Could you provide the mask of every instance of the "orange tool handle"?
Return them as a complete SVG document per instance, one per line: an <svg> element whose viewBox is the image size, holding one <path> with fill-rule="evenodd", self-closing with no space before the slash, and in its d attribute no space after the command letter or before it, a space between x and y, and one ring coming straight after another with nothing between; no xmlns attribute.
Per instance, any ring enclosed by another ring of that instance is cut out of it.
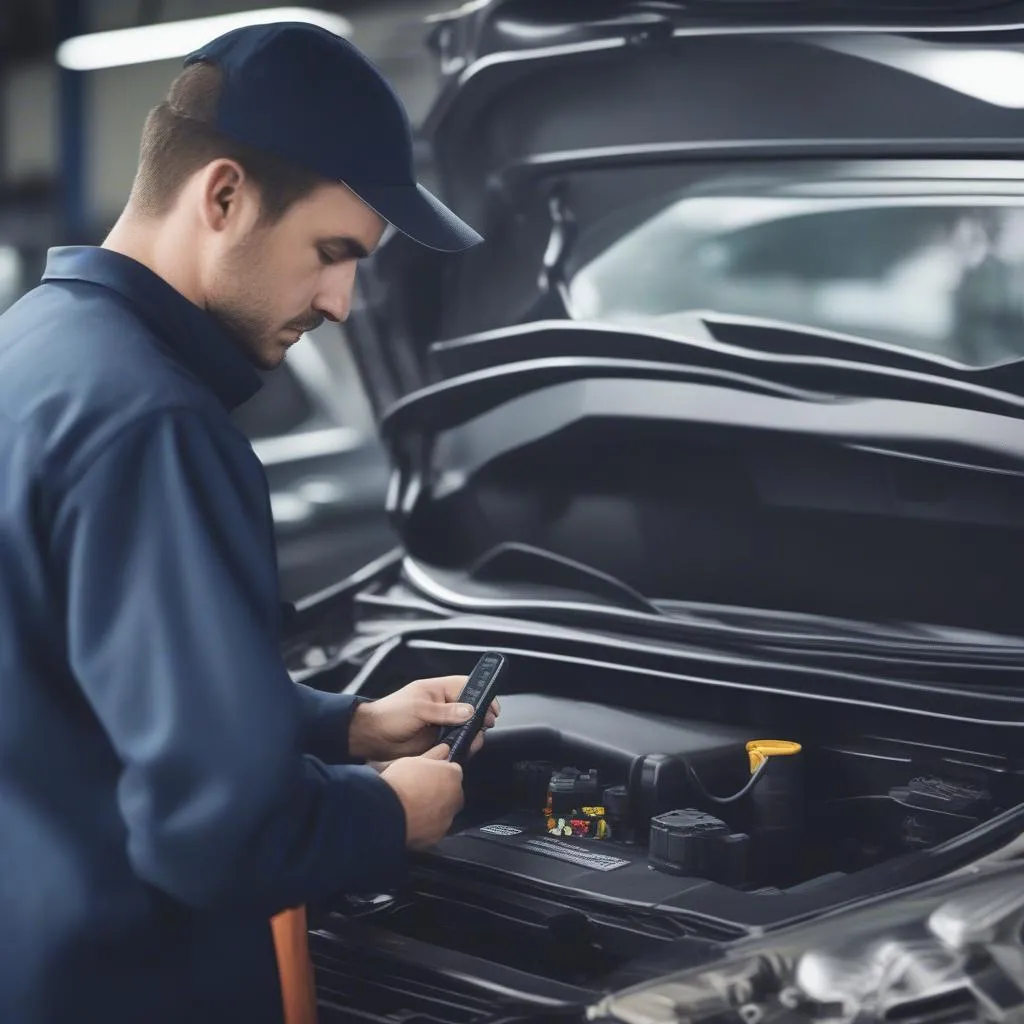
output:
<svg viewBox="0 0 1024 1024"><path fill-rule="evenodd" d="M285 1024L317 1024L317 1010L313 969L309 951L307 915L305 905L280 912L271 919L271 925L278 967L283 1006Z"/></svg>

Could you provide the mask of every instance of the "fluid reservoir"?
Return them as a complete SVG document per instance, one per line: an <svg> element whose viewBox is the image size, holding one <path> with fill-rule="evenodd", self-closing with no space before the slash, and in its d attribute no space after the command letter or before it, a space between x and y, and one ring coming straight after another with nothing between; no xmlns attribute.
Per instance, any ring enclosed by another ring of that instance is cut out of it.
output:
<svg viewBox="0 0 1024 1024"><path fill-rule="evenodd" d="M751 740L746 746L751 774L760 773L750 795L751 821L750 830L753 834L758 875L775 879L787 876L796 869L801 850L805 802L804 767L801 743L784 740Z"/></svg>

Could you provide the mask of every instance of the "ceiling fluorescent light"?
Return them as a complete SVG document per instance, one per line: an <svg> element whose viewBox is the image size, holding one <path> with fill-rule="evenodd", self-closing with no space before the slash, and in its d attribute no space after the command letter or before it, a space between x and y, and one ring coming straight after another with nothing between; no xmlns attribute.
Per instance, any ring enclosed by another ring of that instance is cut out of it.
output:
<svg viewBox="0 0 1024 1024"><path fill-rule="evenodd" d="M87 71L182 57L224 33L241 27L279 22L300 22L321 27L341 36L349 37L352 33L352 24L342 16L309 8L281 7L199 18L88 34L66 39L57 49L56 58L59 65L69 70Z"/></svg>

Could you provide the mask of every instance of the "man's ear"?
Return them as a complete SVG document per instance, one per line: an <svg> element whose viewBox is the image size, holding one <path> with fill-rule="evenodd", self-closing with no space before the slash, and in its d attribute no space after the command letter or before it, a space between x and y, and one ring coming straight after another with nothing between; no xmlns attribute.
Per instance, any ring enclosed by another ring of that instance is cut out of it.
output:
<svg viewBox="0 0 1024 1024"><path fill-rule="evenodd" d="M225 230L242 212L244 188L247 179L243 168L235 161L224 158L213 161L201 171L200 194L202 217L211 230L218 231Z"/></svg>

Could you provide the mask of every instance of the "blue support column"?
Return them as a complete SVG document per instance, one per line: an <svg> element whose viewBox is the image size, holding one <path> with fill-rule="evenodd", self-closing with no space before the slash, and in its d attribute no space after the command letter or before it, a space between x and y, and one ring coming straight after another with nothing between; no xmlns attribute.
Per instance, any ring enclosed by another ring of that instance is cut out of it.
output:
<svg viewBox="0 0 1024 1024"><path fill-rule="evenodd" d="M58 156L61 244L82 244L96 241L90 237L90 218L88 212L85 136L86 132L85 89L84 73L73 71L60 67L58 71L59 79L58 120ZM83 0L57 0L57 33L60 41L84 32Z"/></svg>

